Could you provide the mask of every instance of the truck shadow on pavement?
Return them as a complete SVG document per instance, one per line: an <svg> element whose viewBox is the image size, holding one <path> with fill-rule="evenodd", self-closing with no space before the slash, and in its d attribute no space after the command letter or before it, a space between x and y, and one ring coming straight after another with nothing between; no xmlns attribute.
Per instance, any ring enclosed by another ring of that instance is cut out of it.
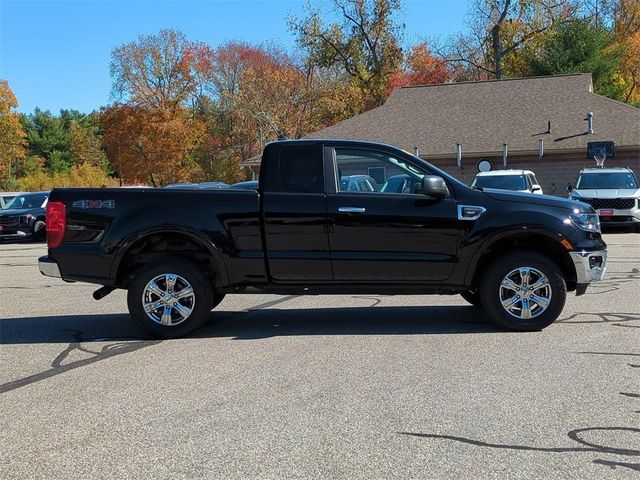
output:
<svg viewBox="0 0 640 480"><path fill-rule="evenodd" d="M247 340L283 336L334 335L400 335L425 334L508 333L488 320L482 310L469 306L423 306L417 307L374 307L307 309L257 309L245 311L214 311L206 325L186 338L214 338L227 337L232 339ZM94 315L72 315L6 319L0 320L0 344L68 343L81 339L83 343L113 341L143 340L144 336L135 328L128 314L98 314Z"/></svg>
<svg viewBox="0 0 640 480"><path fill-rule="evenodd" d="M503 333L506 331L498 327L486 317L485 313L480 309L469 306L440 306L384 307L376 306L375 308L369 307L298 309L262 309L239 312L220 311L214 313L212 320L208 325L194 333L194 337L227 337L238 340L250 340L281 336L338 335L392 335L437 334Z"/></svg>

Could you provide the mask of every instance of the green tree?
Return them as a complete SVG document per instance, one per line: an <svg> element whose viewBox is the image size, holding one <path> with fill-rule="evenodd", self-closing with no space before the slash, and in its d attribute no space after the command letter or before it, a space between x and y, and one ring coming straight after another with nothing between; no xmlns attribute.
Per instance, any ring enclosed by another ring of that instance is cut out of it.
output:
<svg viewBox="0 0 640 480"><path fill-rule="evenodd" d="M42 111L37 107L32 115L22 116L22 122L27 134L28 150L29 155L42 159L43 164L46 169L51 172L63 172L69 170L72 163L70 154L68 150L68 145L67 132L62 118L54 116L48 111Z"/></svg>
<svg viewBox="0 0 640 480"><path fill-rule="evenodd" d="M539 55L528 59L532 75L548 75L570 73L592 73L595 92L615 99L624 100L626 88L619 81L616 72L623 54L623 50L613 45L615 39L611 31L603 27L596 26L587 19L578 19L566 23L560 26L543 46Z"/></svg>

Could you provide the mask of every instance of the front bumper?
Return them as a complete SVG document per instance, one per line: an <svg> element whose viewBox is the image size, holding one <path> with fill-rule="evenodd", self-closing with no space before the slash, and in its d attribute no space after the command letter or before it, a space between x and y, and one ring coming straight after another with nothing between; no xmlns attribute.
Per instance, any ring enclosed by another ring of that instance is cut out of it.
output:
<svg viewBox="0 0 640 480"><path fill-rule="evenodd" d="M51 277L61 278L61 275L59 267L56 261L52 260L47 256L42 256L44 257L40 257L38 263L41 274Z"/></svg>
<svg viewBox="0 0 640 480"><path fill-rule="evenodd" d="M601 209L597 210L598 215L602 226L633 226L640 223L640 208L636 207L630 209Z"/></svg>
<svg viewBox="0 0 640 480"><path fill-rule="evenodd" d="M602 280L606 271L606 267L607 253L605 249L600 251L591 251L569 252L576 271L576 276L577 284L588 284L592 282Z"/></svg>

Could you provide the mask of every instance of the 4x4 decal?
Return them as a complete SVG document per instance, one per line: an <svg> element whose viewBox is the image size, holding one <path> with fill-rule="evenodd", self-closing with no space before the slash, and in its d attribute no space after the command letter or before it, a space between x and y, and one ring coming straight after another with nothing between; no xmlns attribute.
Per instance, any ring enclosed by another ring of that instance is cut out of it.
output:
<svg viewBox="0 0 640 480"><path fill-rule="evenodd" d="M115 200L80 200L73 202L72 206L75 208L88 209L104 209L102 208L111 209L115 208Z"/></svg>

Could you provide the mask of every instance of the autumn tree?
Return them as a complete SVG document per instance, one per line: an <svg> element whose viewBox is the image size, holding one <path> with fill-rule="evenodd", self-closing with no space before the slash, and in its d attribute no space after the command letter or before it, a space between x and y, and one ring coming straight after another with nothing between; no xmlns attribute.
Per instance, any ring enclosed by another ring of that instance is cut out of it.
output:
<svg viewBox="0 0 640 480"><path fill-rule="evenodd" d="M20 122L20 115L14 111L18 105L17 99L6 80L0 80L0 181L6 181L11 172L12 162L23 159L25 155L25 133Z"/></svg>
<svg viewBox="0 0 640 480"><path fill-rule="evenodd" d="M334 12L338 18L338 22L330 23L323 19L319 7L310 7L307 17L303 19L289 19L290 26L297 38L298 45L308 53L313 64L326 69L339 69L361 93L363 102L360 111L382 104L386 98L389 76L398 70L402 62L402 51L400 47L400 37L402 29L393 16L400 8L400 0L332 0Z"/></svg>
<svg viewBox="0 0 640 480"><path fill-rule="evenodd" d="M619 0L612 6L611 15L614 27L613 31L615 38L614 49L620 49L622 53L621 60L617 70L624 93L622 98L625 102L640 103L640 0Z"/></svg>
<svg viewBox="0 0 640 480"><path fill-rule="evenodd" d="M180 32L173 30L162 30L156 35L140 36L136 41L120 46L113 50L110 69L113 80L113 91L119 97L135 105L149 109L158 109L173 112L190 99L194 93L195 83L193 68L193 44Z"/></svg>
<svg viewBox="0 0 640 480"><path fill-rule="evenodd" d="M183 110L172 112L159 109L150 109L139 105L123 104L116 104L103 110L101 126L106 130L103 139L109 161L124 182L147 182L154 186L162 186L170 183L189 180L197 166L193 160L192 154L204 137L204 125Z"/></svg>
<svg viewBox="0 0 640 480"><path fill-rule="evenodd" d="M86 164L94 166L105 167L107 161L105 153L102 148L101 141L91 128L83 127L81 123L77 120L72 120L69 125L68 140L69 150L72 160L75 165Z"/></svg>
<svg viewBox="0 0 640 480"><path fill-rule="evenodd" d="M411 51L406 60L406 69L391 75L389 81L389 93L396 87L403 86L444 83L453 80L453 74L447 67L446 62L442 59L432 54L429 47L426 43L420 43L412 47Z"/></svg>
<svg viewBox="0 0 640 480"><path fill-rule="evenodd" d="M197 83L198 99L195 109L196 114L206 122L207 134L199 149L197 158L205 173L218 179L237 180L240 173L237 163L260 152L267 141L275 140L278 136L299 137L322 125L321 103L324 96L319 79L313 66L304 61L298 62L281 49L271 46L256 46L241 42L230 42L212 50L200 44L193 51Z"/></svg>

